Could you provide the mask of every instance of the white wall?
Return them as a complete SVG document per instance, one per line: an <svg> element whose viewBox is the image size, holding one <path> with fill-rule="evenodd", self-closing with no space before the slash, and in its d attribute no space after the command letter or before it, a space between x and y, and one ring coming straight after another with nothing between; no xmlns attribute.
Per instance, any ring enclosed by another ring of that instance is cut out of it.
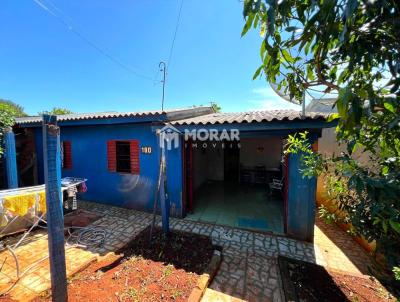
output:
<svg viewBox="0 0 400 302"><path fill-rule="evenodd" d="M257 165L263 165L267 168L280 168L282 155L282 139L278 137L270 137L268 138L242 138L240 144L240 163L245 167L253 167ZM193 149L194 159L194 190L198 189L203 184L208 180L223 181L224 179L224 151L220 145L216 147L210 145L203 151L199 143L198 147ZM264 150L259 150L260 146Z"/></svg>
<svg viewBox="0 0 400 302"><path fill-rule="evenodd" d="M241 144L240 153L240 163L245 167L253 167L257 165L263 165L267 168L279 168L281 163L282 155L282 139L279 137L271 137L267 138L242 138L240 144Z"/></svg>
<svg viewBox="0 0 400 302"><path fill-rule="evenodd" d="M198 147L193 149L194 159L194 189L197 189L208 180L224 181L224 152L221 146L214 147L208 144L208 148L202 149L199 143Z"/></svg>
<svg viewBox="0 0 400 302"><path fill-rule="evenodd" d="M207 176L209 180L223 181L224 179L224 151L219 143L215 148L211 147L207 148L207 157L208 171Z"/></svg>

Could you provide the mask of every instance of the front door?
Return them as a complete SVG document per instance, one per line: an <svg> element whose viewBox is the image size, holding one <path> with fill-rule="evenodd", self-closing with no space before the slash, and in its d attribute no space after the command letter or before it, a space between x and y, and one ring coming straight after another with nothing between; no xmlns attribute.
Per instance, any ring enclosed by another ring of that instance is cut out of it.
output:
<svg viewBox="0 0 400 302"><path fill-rule="evenodd" d="M224 151L224 180L227 181L235 182L239 182L239 175L240 155L240 150L238 144L235 142L231 143L226 141Z"/></svg>

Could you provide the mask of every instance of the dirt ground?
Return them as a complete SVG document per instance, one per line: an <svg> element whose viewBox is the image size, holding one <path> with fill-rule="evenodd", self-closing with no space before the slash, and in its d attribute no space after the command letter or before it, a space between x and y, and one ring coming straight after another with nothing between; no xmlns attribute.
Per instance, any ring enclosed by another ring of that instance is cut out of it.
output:
<svg viewBox="0 0 400 302"><path fill-rule="evenodd" d="M362 302L366 301L371 302L392 301L396 301L396 299L390 295L384 287L374 278L362 278L349 275L345 275L336 273L329 272L335 283L345 295L349 301L357 301Z"/></svg>
<svg viewBox="0 0 400 302"><path fill-rule="evenodd" d="M300 301L320 302L324 301L329 302L340 302L347 301L368 302L397 301L375 278L364 276L358 276L348 275L331 271L327 271L324 267L314 264L296 260L285 258L282 268L287 271L291 284Z"/></svg>
<svg viewBox="0 0 400 302"><path fill-rule="evenodd" d="M165 237L159 229L154 230L152 244L149 244L149 229L145 229L120 255L113 255L92 264L86 269L69 280L68 290L69 302L88 301L156 301L187 301L192 289L196 286L199 276L207 267L211 259L213 248L211 242L207 237L191 234L174 232ZM35 301L51 301L51 297L44 295Z"/></svg>

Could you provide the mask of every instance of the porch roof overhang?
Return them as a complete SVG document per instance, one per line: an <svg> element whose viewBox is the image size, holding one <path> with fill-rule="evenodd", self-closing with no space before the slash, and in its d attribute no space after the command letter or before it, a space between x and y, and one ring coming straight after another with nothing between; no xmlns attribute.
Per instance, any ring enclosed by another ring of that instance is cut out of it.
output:
<svg viewBox="0 0 400 302"><path fill-rule="evenodd" d="M257 136L261 135L270 136L278 136L306 130L310 132L319 134L323 128L329 128L337 125L337 121L326 121L329 115L325 113L308 112L303 116L301 112L290 110L275 110L273 111L261 111L237 113L214 113L186 119L174 121L167 123L153 123L153 131L160 129L166 125L173 128L176 132L181 133L188 131L203 129L207 130L228 131L235 129L239 130L242 136Z"/></svg>
<svg viewBox="0 0 400 302"><path fill-rule="evenodd" d="M280 134L278 133L296 132L306 130L319 131L324 128L328 128L336 126L336 121L328 122L324 120L316 121L302 120L304 121L283 121L263 122L241 123L206 124L177 125L174 125L174 127L181 132L185 130L192 131L190 130L205 129L215 129L219 131L237 129L243 132L267 132L271 134L273 133Z"/></svg>
<svg viewBox="0 0 400 302"><path fill-rule="evenodd" d="M171 124L175 126L189 125L209 125L232 124L239 124L246 123L244 124L258 123L283 122L308 121L326 121L329 115L328 113L318 112L307 112L303 114L299 111L291 110L265 110L263 111L252 111L232 113L212 113L194 117L172 121Z"/></svg>
<svg viewBox="0 0 400 302"><path fill-rule="evenodd" d="M219 131L237 129L242 133L253 133L257 132L259 134L264 133L270 135L278 135L307 130L311 132L319 132L324 128L336 127L337 121L327 121L329 114L317 112L308 112L303 115L299 111L289 110L272 110L270 111L253 111L237 113L213 113L183 120L172 121L170 124L181 132L185 130L190 131L198 129L215 129Z"/></svg>

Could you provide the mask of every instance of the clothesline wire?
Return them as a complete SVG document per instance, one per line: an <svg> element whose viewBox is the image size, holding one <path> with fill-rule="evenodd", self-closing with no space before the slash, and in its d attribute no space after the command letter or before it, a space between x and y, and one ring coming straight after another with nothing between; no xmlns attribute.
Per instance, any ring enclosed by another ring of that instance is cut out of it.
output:
<svg viewBox="0 0 400 302"><path fill-rule="evenodd" d="M168 69L170 68L172 56L174 48L174 46L178 30L180 24L182 8L183 6L183 0L181 0L179 11L176 24L174 33L171 45L168 59L167 64Z"/></svg>

